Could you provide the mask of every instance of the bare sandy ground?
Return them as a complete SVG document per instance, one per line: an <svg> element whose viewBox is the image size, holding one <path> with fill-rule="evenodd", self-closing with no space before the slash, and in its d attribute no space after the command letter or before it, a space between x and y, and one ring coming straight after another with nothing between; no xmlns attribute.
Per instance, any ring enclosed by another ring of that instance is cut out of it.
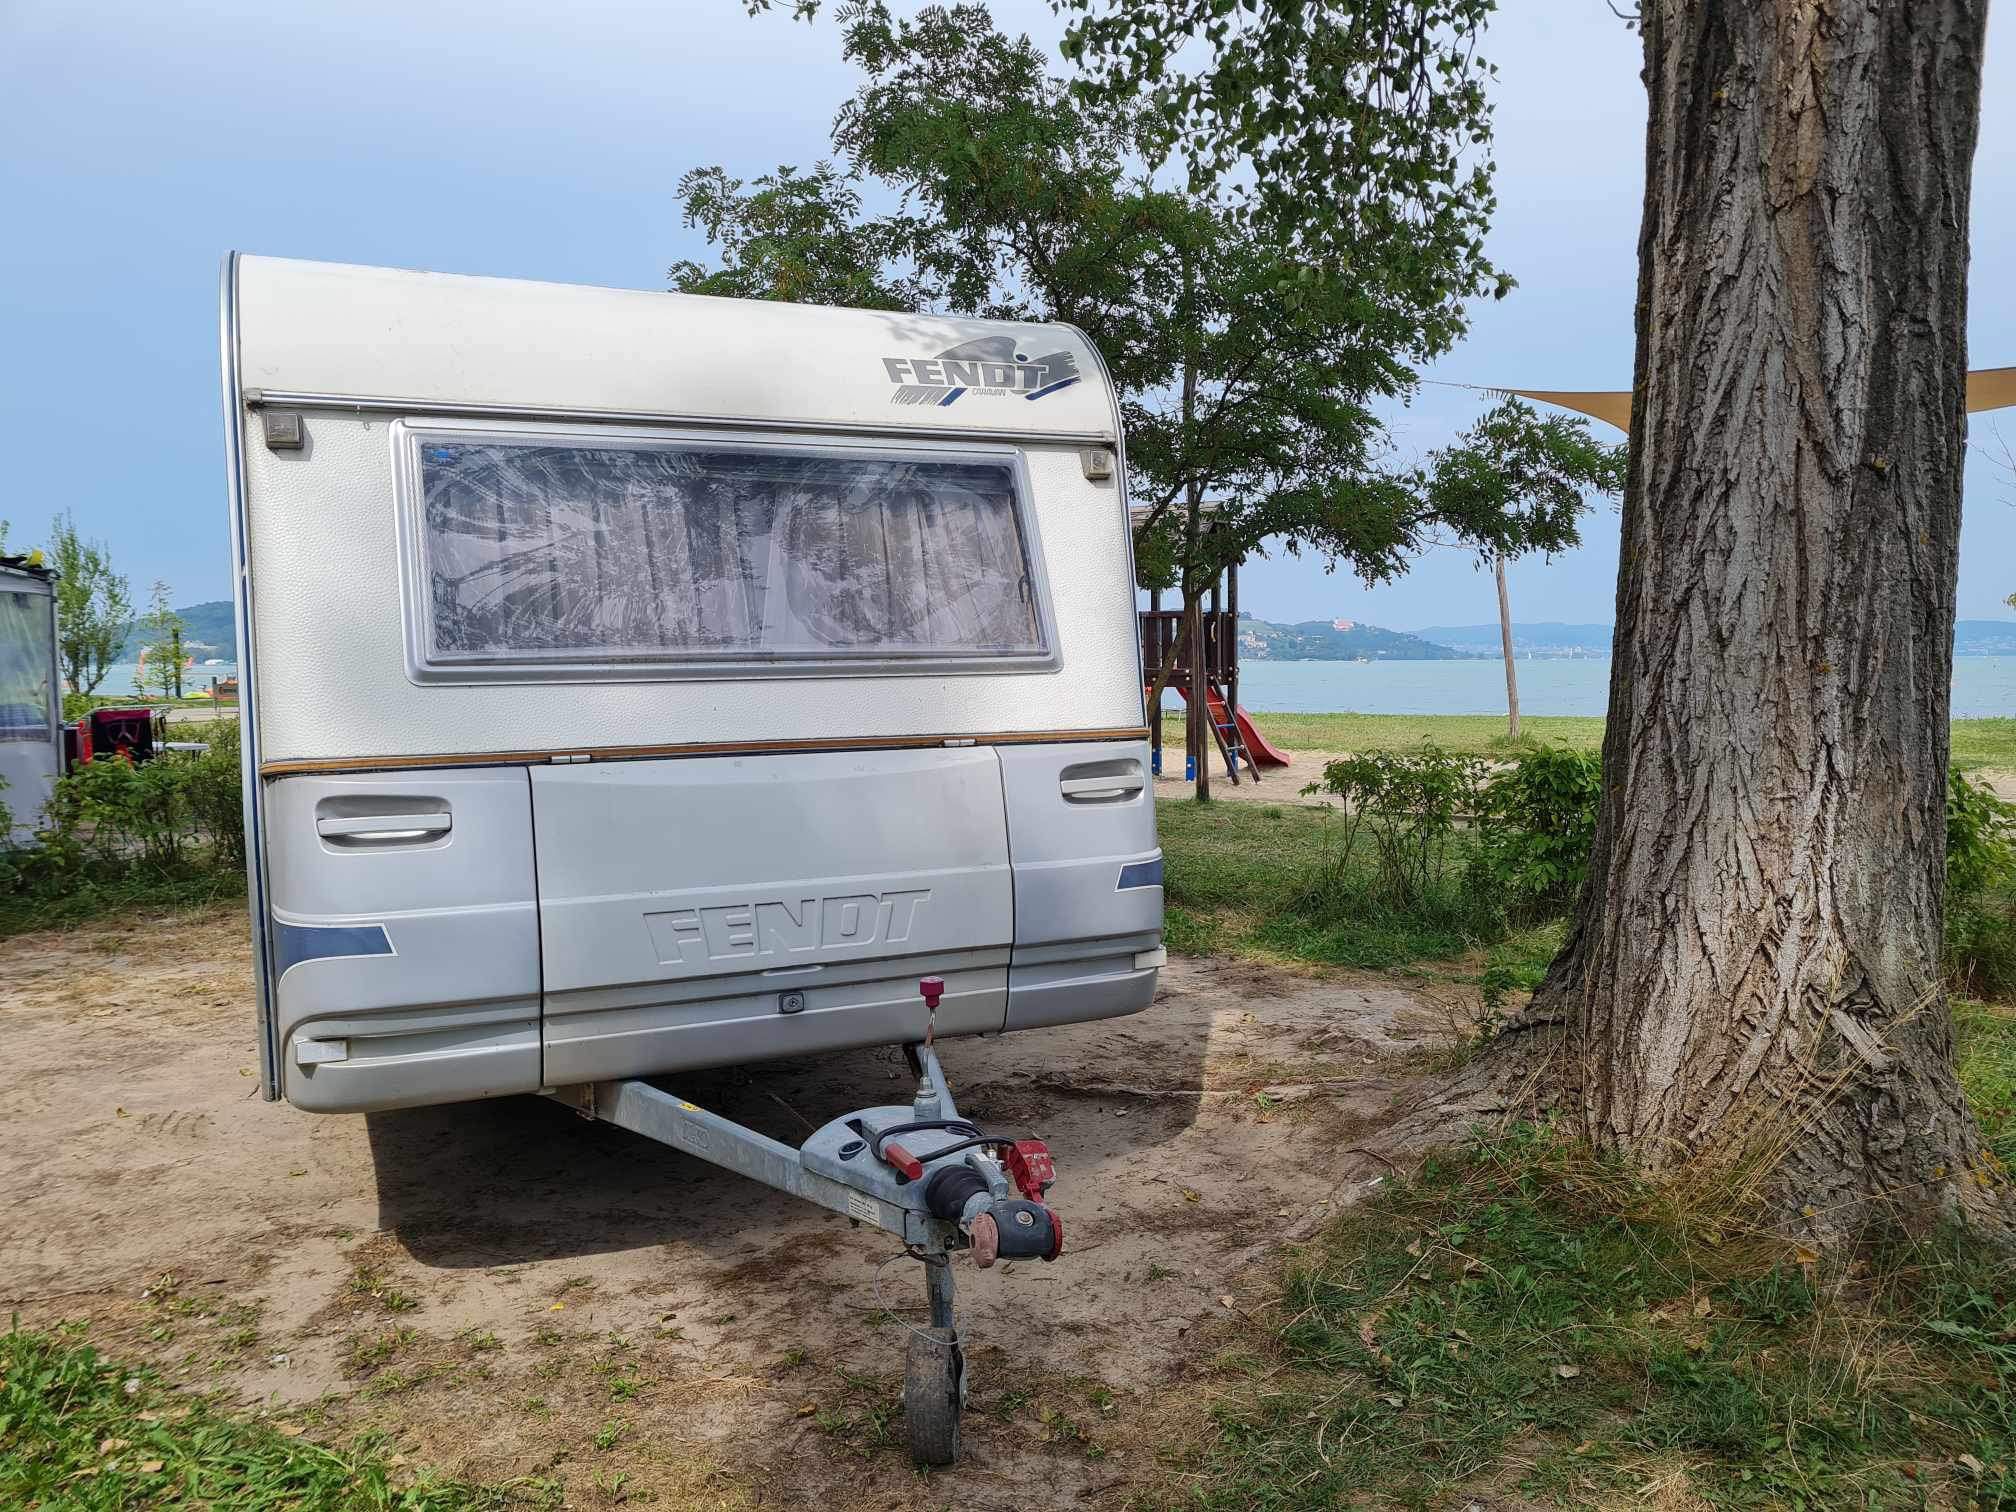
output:
<svg viewBox="0 0 2016 1512"><path fill-rule="evenodd" d="M922 1476L902 1453L898 1400L905 1322L920 1316L921 1275L883 1238L536 1097L367 1117L317 1117L258 1100L243 915L234 908L0 942L8 1054L0 1064L0 1305L42 1324L87 1316L101 1349L150 1361L190 1387L227 1390L311 1437L340 1443L365 1426L391 1431L401 1460L491 1481L564 1481L569 1507L655 1497L660 1505L975 1509L1118 1505L1158 1471L1155 1452L1168 1424L1201 1420L1204 1369L1275 1280L1278 1249L1383 1177L1375 1132L1413 1085L1409 1056L1448 1032L1447 1014L1378 978L1302 977L1228 962L1172 962L1155 1006L1127 1021L948 1044L943 1055L966 1114L1050 1139L1070 1248L1061 1261L959 1273L973 1385L963 1466ZM677 1083L687 1096L789 1140L846 1107L903 1096L908 1076L891 1050L714 1073Z"/></svg>
<svg viewBox="0 0 2016 1512"><path fill-rule="evenodd" d="M1257 781L1242 767L1240 781L1236 784L1227 777L1222 758L1212 768L1211 794L1214 800L1284 805L1336 806L1338 800L1327 794L1302 795L1302 787L1321 780L1325 764L1346 754L1298 747L1291 754L1291 764L1284 768L1262 768ZM1183 779L1184 754L1179 744L1164 750L1164 772L1154 781L1157 798L1185 798L1193 795L1194 784Z"/></svg>

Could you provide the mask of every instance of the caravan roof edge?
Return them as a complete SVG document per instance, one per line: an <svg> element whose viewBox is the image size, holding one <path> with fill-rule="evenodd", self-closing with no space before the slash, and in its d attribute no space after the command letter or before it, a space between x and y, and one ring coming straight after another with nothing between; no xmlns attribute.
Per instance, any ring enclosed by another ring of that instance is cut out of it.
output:
<svg viewBox="0 0 2016 1512"><path fill-rule="evenodd" d="M241 255L237 261L242 390L355 409L397 402L410 412L513 414L814 428L959 437L1008 435L1022 441L1114 440L1114 396L1103 364L1082 333L1066 325L991 321L924 312L879 311L595 287Z"/></svg>
<svg viewBox="0 0 2016 1512"><path fill-rule="evenodd" d="M1112 446L1119 438L1111 428L1085 431L1047 430L1033 434L1027 430L908 425L888 422L843 422L793 417L657 411L622 411L386 396L283 391L248 389L243 399L247 409L318 410L360 414L447 417L534 421L572 421L740 430L789 431L896 438Z"/></svg>

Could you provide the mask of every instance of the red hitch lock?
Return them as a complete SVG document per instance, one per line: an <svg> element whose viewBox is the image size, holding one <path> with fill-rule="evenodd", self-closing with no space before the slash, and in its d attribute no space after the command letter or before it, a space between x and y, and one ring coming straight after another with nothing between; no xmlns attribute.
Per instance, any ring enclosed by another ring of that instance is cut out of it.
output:
<svg viewBox="0 0 2016 1512"><path fill-rule="evenodd" d="M921 979L917 985L927 1009L934 1010L938 1007L945 990L944 979L936 976L929 976Z"/></svg>
<svg viewBox="0 0 2016 1512"><path fill-rule="evenodd" d="M1054 1161L1044 1140L1031 1138L1016 1141L1006 1149L1003 1160L1009 1174L1024 1197L1033 1202L1041 1202L1044 1195L1056 1180Z"/></svg>

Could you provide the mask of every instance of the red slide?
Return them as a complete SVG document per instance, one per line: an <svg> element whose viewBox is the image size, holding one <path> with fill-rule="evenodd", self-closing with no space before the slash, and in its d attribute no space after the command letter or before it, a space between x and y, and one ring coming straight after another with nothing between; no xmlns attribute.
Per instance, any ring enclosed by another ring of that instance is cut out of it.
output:
<svg viewBox="0 0 2016 1512"><path fill-rule="evenodd" d="M1275 747L1262 736L1242 706L1236 710L1236 723L1246 750L1257 767L1284 767L1290 764L1291 758L1289 754ZM1207 689L1207 706L1210 718L1221 727L1226 723L1226 705L1215 689ZM1178 687L1179 694L1187 700L1187 692Z"/></svg>

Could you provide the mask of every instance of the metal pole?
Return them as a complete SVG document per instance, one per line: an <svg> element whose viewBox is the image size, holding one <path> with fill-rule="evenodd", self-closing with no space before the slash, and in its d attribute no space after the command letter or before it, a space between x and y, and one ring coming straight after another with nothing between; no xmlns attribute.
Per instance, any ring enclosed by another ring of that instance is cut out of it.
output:
<svg viewBox="0 0 2016 1512"><path fill-rule="evenodd" d="M932 1328L951 1329L955 1328L955 1285L949 1255L936 1255L926 1260L927 1293L930 1307L930 1320Z"/></svg>

